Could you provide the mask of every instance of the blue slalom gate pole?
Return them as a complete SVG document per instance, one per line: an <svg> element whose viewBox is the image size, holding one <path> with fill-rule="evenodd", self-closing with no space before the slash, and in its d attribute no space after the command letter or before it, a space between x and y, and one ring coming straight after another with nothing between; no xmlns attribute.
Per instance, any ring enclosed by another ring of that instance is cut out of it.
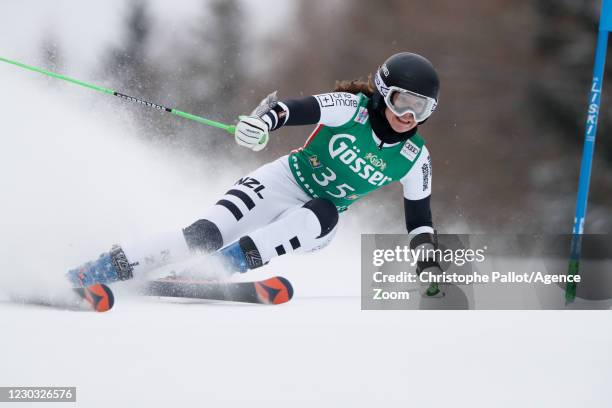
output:
<svg viewBox="0 0 612 408"><path fill-rule="evenodd" d="M582 235L584 231L584 223L586 214L592 165L600 106L604 75L608 37L609 32L612 31L612 0L602 0L600 19L594 66L593 76L588 105L586 127L581 164L574 222L568 275L578 275L580 257L582 245ZM576 282L567 282L565 296L566 304L574 301L576 294Z"/></svg>

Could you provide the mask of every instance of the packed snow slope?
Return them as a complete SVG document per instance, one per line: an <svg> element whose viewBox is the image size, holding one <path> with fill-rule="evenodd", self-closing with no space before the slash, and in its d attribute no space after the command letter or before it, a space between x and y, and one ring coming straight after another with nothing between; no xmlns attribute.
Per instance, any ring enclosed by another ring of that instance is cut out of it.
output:
<svg viewBox="0 0 612 408"><path fill-rule="evenodd" d="M330 406L499 406L609 407L608 385L612 379L612 326L609 312L481 312L361 311L359 299L359 233L363 220L344 222L334 244L316 255L279 259L252 276L256 279L279 274L290 278L297 291L292 303L274 307L134 297L118 287L116 308L105 315L10 302L11 296L33 297L64 290L63 271L96 256L115 242L134 241L188 225L244 171L227 165L225 172L207 178L207 159L140 142L138 130L116 103L67 84L56 84L9 66L0 66L2 133L0 152L0 228L2 235L0 253L0 386L78 386L76 407L163 406L265 407L285 403L293 407ZM227 137L215 130L202 128L204 137Z"/></svg>

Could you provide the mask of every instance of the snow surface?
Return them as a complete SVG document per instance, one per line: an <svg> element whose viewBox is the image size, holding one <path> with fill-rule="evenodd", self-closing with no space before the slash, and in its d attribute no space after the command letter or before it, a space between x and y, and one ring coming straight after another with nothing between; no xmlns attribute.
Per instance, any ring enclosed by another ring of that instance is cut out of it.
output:
<svg viewBox="0 0 612 408"><path fill-rule="evenodd" d="M164 407L169 406L260 407L286 403L296 407L325 406L499 406L609 407L610 351L611 338L607 313L566 312L392 312L360 311L357 298L325 297L299 297L283 307L267 307L160 301L156 299L121 299L112 312L104 314L70 312L6 304L0 304L2 365L0 383L4 385L73 385L78 387L78 407L132 406Z"/></svg>
<svg viewBox="0 0 612 408"><path fill-rule="evenodd" d="M241 168L215 175L214 185L206 177L205 160L143 144L133 136L138 132L115 102L68 85L47 86L48 81L9 66L0 66L0 109L3 129L0 153L0 229L2 233L0 257L0 386L78 386L78 407L140 406L155 407L179 406L256 407L285 403L292 407L333 406L555 406L610 407L609 385L612 379L612 335L610 311L521 312L479 311L361 311L359 299L359 233L363 220L344 219L336 240L325 251L309 256L280 258L252 276L257 279L281 273L292 281L297 293L291 303L273 307L136 297L118 287L116 308L104 315L9 302L10 296L38 296L65 290L63 272L105 250L113 243L134 240L187 225L241 173ZM221 137L216 131L205 129L202 136Z"/></svg>

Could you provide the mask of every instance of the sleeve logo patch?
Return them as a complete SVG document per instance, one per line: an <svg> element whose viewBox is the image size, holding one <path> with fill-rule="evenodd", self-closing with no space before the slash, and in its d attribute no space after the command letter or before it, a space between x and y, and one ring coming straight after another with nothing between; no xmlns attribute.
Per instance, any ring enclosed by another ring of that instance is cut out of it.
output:
<svg viewBox="0 0 612 408"><path fill-rule="evenodd" d="M428 189L430 176L430 167L429 163L424 163L421 168L422 169L423 183L422 187L422 191L426 191Z"/></svg>
<svg viewBox="0 0 612 408"><path fill-rule="evenodd" d="M414 161L418 155L420 151L419 147L409 140L407 140L401 150L400 153L410 161Z"/></svg>
<svg viewBox="0 0 612 408"><path fill-rule="evenodd" d="M369 117L367 108L363 107L361 107L360 106L359 111L354 120L356 122L361 124L365 124Z"/></svg>
<svg viewBox="0 0 612 408"><path fill-rule="evenodd" d="M316 96L318 100L321 107L331 107L335 105L333 98L328 94L321 94L323 95L318 95Z"/></svg>
<svg viewBox="0 0 612 408"><path fill-rule="evenodd" d="M343 93L337 92L335 93L329 93L325 94L315 95L321 108L336 107L350 107L357 108L358 104L358 99L355 95L348 93Z"/></svg>

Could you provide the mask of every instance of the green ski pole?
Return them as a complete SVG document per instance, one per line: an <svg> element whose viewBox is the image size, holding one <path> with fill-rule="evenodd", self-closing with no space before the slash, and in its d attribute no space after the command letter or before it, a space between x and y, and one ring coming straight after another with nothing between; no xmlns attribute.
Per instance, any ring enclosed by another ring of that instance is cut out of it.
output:
<svg viewBox="0 0 612 408"><path fill-rule="evenodd" d="M222 129L233 135L235 131L235 126L226 124L211 120L172 108L167 107L131 96L109 89L91 84L39 68L31 66L15 61L0 57L0 61L10 64L32 71L79 85L103 93L119 97L128 101L135 102L146 106L163 111L191 120L210 126Z"/></svg>

